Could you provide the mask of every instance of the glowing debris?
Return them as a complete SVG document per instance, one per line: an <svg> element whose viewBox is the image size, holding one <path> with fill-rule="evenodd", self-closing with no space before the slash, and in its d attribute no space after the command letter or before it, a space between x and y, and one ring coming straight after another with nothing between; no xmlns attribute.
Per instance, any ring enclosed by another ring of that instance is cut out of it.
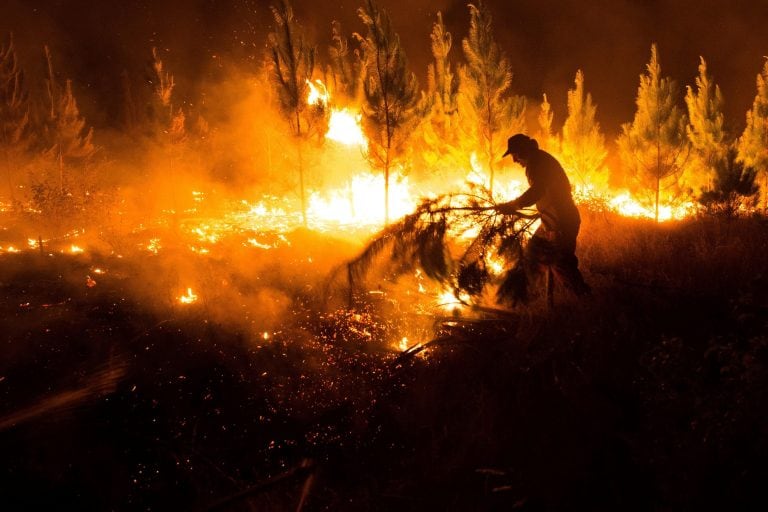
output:
<svg viewBox="0 0 768 512"><path fill-rule="evenodd" d="M194 293L191 287L188 287L186 294L179 297L178 299L180 303L185 304L190 304L194 303L199 299L198 295Z"/></svg>

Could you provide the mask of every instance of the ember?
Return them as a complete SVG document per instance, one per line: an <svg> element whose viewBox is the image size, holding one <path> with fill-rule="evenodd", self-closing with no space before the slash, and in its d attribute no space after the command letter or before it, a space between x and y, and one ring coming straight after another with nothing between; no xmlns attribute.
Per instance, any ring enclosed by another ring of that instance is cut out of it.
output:
<svg viewBox="0 0 768 512"><path fill-rule="evenodd" d="M179 297L179 302L183 304L191 304L197 302L198 296L192 290L192 288L187 288L186 294Z"/></svg>

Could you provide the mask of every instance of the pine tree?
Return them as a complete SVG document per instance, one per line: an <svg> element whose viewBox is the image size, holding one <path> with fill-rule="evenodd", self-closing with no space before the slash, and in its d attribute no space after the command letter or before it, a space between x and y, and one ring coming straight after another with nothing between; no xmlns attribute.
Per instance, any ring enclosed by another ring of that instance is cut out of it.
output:
<svg viewBox="0 0 768 512"><path fill-rule="evenodd" d="M391 171L405 153L407 141L418 118L416 109L419 99L418 83L414 74L408 71L406 55L400 44L399 36L393 31L388 13L380 9L373 0L366 0L366 5L358 10L358 14L368 30L366 37L355 34L361 45L364 65L364 77L363 90L364 96L362 125L369 142L367 158L374 167L384 171L385 187L384 195L385 225L389 223L389 187Z"/></svg>
<svg viewBox="0 0 768 512"><path fill-rule="evenodd" d="M749 202L751 198L757 195L759 188L755 182L756 176L756 170L738 159L738 153L735 147L731 146L713 162L712 167L714 174L713 185L710 190L704 191L699 198L699 202L711 213L730 218L736 215L744 204Z"/></svg>
<svg viewBox="0 0 768 512"><path fill-rule="evenodd" d="M437 20L433 25L433 29L430 35L432 55L435 61L428 66L428 77L429 81L428 94L433 105L431 119L436 126L439 134L445 136L457 133L453 126L458 109L458 81L452 70L449 55L452 45L452 38L451 33L447 31L442 18L442 12L437 12Z"/></svg>
<svg viewBox="0 0 768 512"><path fill-rule="evenodd" d="M551 153L556 153L560 150L557 147L557 141L552 130L552 123L554 118L554 114L551 109L551 105L548 101L547 95L543 94L542 102L540 105L538 119L537 117L539 131L537 137L540 147Z"/></svg>
<svg viewBox="0 0 768 512"><path fill-rule="evenodd" d="M622 161L629 171L639 187L652 193L655 210L655 218L658 223L661 190L678 185L679 177L689 153L689 144L684 131L688 120L677 104L678 90L674 81L667 77L662 77L655 43L651 49L651 59L647 66L647 74L641 75L636 102L637 109L632 123L625 123L622 127L622 132L617 141Z"/></svg>
<svg viewBox="0 0 768 512"><path fill-rule="evenodd" d="M458 78L452 70L449 56L452 48L452 34L447 31L442 18L442 13L438 12L430 34L433 62L428 65L427 74L427 89L424 108L425 115L418 131L420 140L423 144L423 150L419 152L419 158L423 159L423 167L438 175L442 169L454 170L460 166L466 152L462 147L462 140L458 126L458 93L459 85Z"/></svg>
<svg viewBox="0 0 768 512"><path fill-rule="evenodd" d="M291 132L297 141L297 148L300 194L303 223L307 226L307 210L302 143L317 129L318 122L326 118L325 105L309 105L307 101L309 94L309 83L313 76L315 61L315 50L307 42L302 28L294 16L293 8L288 0L280 0L271 9L276 23L275 30L269 34L269 43L271 59L271 78L281 112L289 125Z"/></svg>
<svg viewBox="0 0 768 512"><path fill-rule="evenodd" d="M350 52L348 39L342 34L341 25L338 21L332 21L332 43L329 47L330 62L328 76L331 77L327 80L329 90L336 105L345 105L349 103L358 103L362 95L361 63L356 52Z"/></svg>
<svg viewBox="0 0 768 512"><path fill-rule="evenodd" d="M574 81L575 87L567 92L567 105L568 115L563 127L561 151L560 156L565 169L574 180L584 185L603 186L607 184L607 174L604 165L607 154L604 137L600 130L600 126L596 119L596 106L593 102L590 94L585 91L584 84L584 73L578 69Z"/></svg>
<svg viewBox="0 0 768 512"><path fill-rule="evenodd" d="M87 127L86 121L80 113L72 88L72 80L66 80L63 84L56 78L53 67L51 54L47 46L44 48L48 75L46 81L47 103L47 114L44 120L43 159L49 163L51 172L46 172L34 179L32 200L36 208L42 212L46 224L55 229L64 226L66 222L84 213L87 206L95 191L90 167L98 148L93 143L93 128Z"/></svg>
<svg viewBox="0 0 768 512"><path fill-rule="evenodd" d="M86 128L86 121L81 115L72 91L72 80L66 80L63 89L54 74L51 55L49 49L45 45L45 54L48 67L48 76L46 83L48 98L49 114L46 125L46 132L48 144L47 153L55 160L58 171L58 183L59 191L63 196L67 191L65 171L70 166L86 166L97 150L92 141L93 135L93 128Z"/></svg>
<svg viewBox="0 0 768 512"><path fill-rule="evenodd" d="M512 73L510 64L502 54L493 36L491 13L482 0L477 5L469 4L470 14L469 34L463 41L463 50L467 63L461 70L461 92L462 116L468 116L473 122L475 136L490 174L489 188L492 194L493 187L495 163L504 152L507 137L514 133L525 131L525 97L509 95L512 81Z"/></svg>
<svg viewBox="0 0 768 512"><path fill-rule="evenodd" d="M759 176L763 178L764 190L763 205L768 209L768 57L761 73L757 75L756 83L757 87L757 93L754 99L752 107L746 114L746 127L738 142L739 159L744 162L747 166L755 168Z"/></svg>
<svg viewBox="0 0 768 512"><path fill-rule="evenodd" d="M27 92L24 85L24 75L18 64L12 33L8 39L8 43L0 46L0 159L0 164L7 183L10 201L14 202L14 183L19 165L24 154L29 148L32 142L32 138L29 130L30 112Z"/></svg>
<svg viewBox="0 0 768 512"><path fill-rule="evenodd" d="M707 72L707 66L704 58L700 56L699 74L695 81L696 90L687 85L685 100L687 107L689 120L686 132L691 145L693 159L688 168L692 171L687 179L691 183L699 186L707 184L713 178L716 171L715 167L724 159L728 150L728 145L724 128L724 116L722 112L723 100L720 88L713 81L711 77Z"/></svg>

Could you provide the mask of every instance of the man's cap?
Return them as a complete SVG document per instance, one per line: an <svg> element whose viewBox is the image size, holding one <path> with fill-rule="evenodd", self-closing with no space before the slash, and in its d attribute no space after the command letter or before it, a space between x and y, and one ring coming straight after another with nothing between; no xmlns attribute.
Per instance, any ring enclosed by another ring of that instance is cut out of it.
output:
<svg viewBox="0 0 768 512"><path fill-rule="evenodd" d="M506 152L502 156L502 158L510 154L523 155L527 154L538 149L538 144L535 139L533 139L521 133L519 133L508 138L508 147Z"/></svg>

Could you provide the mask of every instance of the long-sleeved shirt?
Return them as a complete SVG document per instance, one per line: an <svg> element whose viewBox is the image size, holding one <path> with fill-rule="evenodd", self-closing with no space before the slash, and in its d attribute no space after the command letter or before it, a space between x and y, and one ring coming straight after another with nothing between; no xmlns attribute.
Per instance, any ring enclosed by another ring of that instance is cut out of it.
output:
<svg viewBox="0 0 768 512"><path fill-rule="evenodd" d="M557 160L545 151L538 149L530 157L526 166L526 176L530 187L521 195L516 200L520 207L526 207L534 204L541 215L542 222L546 228L565 233L577 231L580 223L580 216L572 197L570 183L562 167Z"/></svg>

